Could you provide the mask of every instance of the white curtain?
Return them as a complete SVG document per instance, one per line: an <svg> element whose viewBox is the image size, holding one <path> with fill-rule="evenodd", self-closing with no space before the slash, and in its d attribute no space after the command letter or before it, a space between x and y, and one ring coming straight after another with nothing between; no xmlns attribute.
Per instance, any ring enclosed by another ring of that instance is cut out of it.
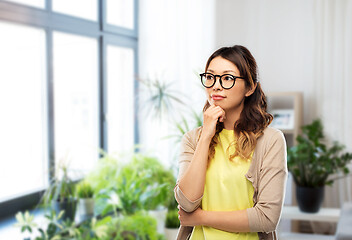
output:
<svg viewBox="0 0 352 240"><path fill-rule="evenodd" d="M168 0L141 0L139 9L140 13L139 26L139 78L143 80L149 79L153 80L157 79L163 82L172 84L171 87L173 91L177 91L177 96L188 106L181 108L179 104L173 110L173 114L168 116L164 116L161 120L152 116L147 117L143 109L147 104L146 100L147 93L141 84L139 104L141 109L139 109L139 120L140 142L144 151L148 151L160 158L161 161L167 165L177 166L176 156L178 149L173 139L167 140L162 138L175 133L175 122L179 121L181 113L189 117L188 109L191 107L198 112L201 112L205 99L204 90L199 86L201 85L196 73L200 73L204 68L207 59L214 50L215 0L191 0L193 1L181 0L174 1Z"/></svg>
<svg viewBox="0 0 352 240"><path fill-rule="evenodd" d="M352 151L352 93L352 1L348 0L338 0L334 1L324 0L316 0L316 54L315 58L316 66L316 77L315 82L317 110L317 115L323 119L325 129L328 136L345 144L350 151Z"/></svg>
<svg viewBox="0 0 352 240"><path fill-rule="evenodd" d="M345 145L347 151L352 151L352 65L352 1L348 0L338 0L334 1L326 0L315 0L315 64L315 93L314 100L316 112L315 115L321 118L324 125L324 129L327 139L336 140ZM346 201L352 201L352 190L351 177L339 179L330 187L326 187L324 205L326 207L340 207ZM333 233L336 227L332 224L313 223L312 226L315 232L328 232Z"/></svg>
<svg viewBox="0 0 352 240"><path fill-rule="evenodd" d="M338 0L334 1L324 0L316 0L315 5L315 19L316 17L315 40L315 54L316 69L315 76L315 91L316 115L322 118L326 135L329 139L336 140L346 145L346 150L352 151L352 51L352 1L348 0ZM327 203L337 206L347 199L347 195L351 195L351 188L350 181L348 178L336 182L335 186L327 191ZM334 192L339 189L339 192Z"/></svg>

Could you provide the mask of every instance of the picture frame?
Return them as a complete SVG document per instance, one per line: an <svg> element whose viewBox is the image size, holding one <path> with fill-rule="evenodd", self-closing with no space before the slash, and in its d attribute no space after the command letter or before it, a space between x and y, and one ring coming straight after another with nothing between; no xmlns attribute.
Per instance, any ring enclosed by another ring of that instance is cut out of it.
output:
<svg viewBox="0 0 352 240"><path fill-rule="evenodd" d="M274 116L272 123L269 125L272 127L284 130L287 130L294 129L294 110L292 109L274 109L269 112Z"/></svg>

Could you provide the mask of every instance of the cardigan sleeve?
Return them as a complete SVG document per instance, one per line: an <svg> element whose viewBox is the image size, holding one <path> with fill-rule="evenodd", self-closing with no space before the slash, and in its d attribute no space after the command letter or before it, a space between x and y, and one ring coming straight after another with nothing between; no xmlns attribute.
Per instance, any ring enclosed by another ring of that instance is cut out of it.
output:
<svg viewBox="0 0 352 240"><path fill-rule="evenodd" d="M183 210L187 212L192 212L198 208L200 206L202 197L194 201L189 200L184 194L180 188L178 184L180 179L182 178L189 166L192 160L196 147L196 139L197 135L196 130L192 130L184 135L181 141L179 160L179 172L175 188L174 187L175 198L178 203Z"/></svg>
<svg viewBox="0 0 352 240"><path fill-rule="evenodd" d="M263 158L261 162L260 171L257 171L259 175L257 185L257 203L251 208L247 209L248 218L250 230L252 232L264 232L268 233L276 230L281 214L284 199L286 182L288 173L287 169L286 154L286 144L285 139L282 133L278 130L271 138L267 144L264 144L264 151L259 155Z"/></svg>

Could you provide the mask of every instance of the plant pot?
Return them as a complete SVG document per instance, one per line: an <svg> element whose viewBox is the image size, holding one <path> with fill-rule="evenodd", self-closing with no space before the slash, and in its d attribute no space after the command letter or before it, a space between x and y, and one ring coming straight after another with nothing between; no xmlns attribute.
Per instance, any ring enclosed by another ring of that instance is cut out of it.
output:
<svg viewBox="0 0 352 240"><path fill-rule="evenodd" d="M75 199L67 199L69 200L59 201L53 200L52 203L52 207L55 211L57 216L61 211L64 211L63 215L61 219L64 220L68 219L72 221L74 221L75 217L77 202L77 200Z"/></svg>
<svg viewBox="0 0 352 240"><path fill-rule="evenodd" d="M84 220L82 221L92 218L94 215L94 199L92 198L85 198L83 199L79 199L78 205L78 209L80 220Z"/></svg>
<svg viewBox="0 0 352 240"><path fill-rule="evenodd" d="M167 211L167 209L162 209L160 210L150 210L148 211L149 215L157 220L157 232L160 234L164 234L165 223Z"/></svg>
<svg viewBox="0 0 352 240"><path fill-rule="evenodd" d="M175 240L177 236L178 230L178 228L166 228L164 229L165 233L165 236L167 240Z"/></svg>
<svg viewBox="0 0 352 240"><path fill-rule="evenodd" d="M324 186L322 187L317 187L313 188L307 187L296 186L296 195L299 208L302 212L314 213L318 212L320 208L324 198Z"/></svg>

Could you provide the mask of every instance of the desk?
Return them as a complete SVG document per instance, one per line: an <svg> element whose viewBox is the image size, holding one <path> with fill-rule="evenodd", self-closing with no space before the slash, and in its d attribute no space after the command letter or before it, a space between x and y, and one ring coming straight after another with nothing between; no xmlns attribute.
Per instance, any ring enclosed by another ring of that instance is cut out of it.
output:
<svg viewBox="0 0 352 240"><path fill-rule="evenodd" d="M290 220L316 221L327 222L338 222L340 216L341 210L338 208L322 208L316 213L309 213L301 212L297 206L283 206L282 212L281 219ZM314 240L312 239L321 240L334 240L336 236L325 235L313 234L293 233L281 232L279 229L279 240L298 240L309 239Z"/></svg>

